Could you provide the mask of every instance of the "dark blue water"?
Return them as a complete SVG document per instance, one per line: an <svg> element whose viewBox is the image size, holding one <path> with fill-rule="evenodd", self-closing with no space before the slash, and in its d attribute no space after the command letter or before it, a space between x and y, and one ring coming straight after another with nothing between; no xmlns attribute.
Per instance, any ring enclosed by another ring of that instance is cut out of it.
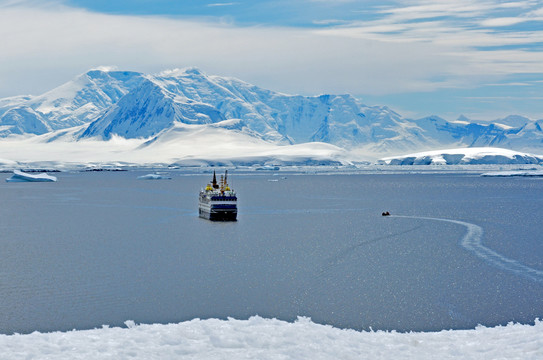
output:
<svg viewBox="0 0 543 360"><path fill-rule="evenodd" d="M135 179L142 172L104 172L100 173L59 173L57 183L0 183L0 333L85 329L106 325L118 326L128 319L143 323L168 323L200 318L247 318L255 314L293 321L298 315L309 316L316 322L357 329L431 330L472 328L478 324L492 326L512 321L530 323L543 315L543 237L540 230L543 217L543 180L530 178L484 178L467 174L289 175L286 180L266 175L231 174L232 185L238 192L238 222L211 222L197 217L197 193L211 175L190 176L172 171L173 180L145 181ZM420 217L460 221L482 229L481 244L503 258L493 262L460 245L469 230L467 225ZM412 217L381 217L383 211ZM508 260L522 268L507 268Z"/></svg>

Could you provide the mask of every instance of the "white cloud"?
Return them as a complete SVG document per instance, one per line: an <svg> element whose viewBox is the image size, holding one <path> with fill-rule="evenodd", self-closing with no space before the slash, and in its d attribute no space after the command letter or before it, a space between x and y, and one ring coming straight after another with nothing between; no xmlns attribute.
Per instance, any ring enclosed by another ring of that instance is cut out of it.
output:
<svg viewBox="0 0 543 360"><path fill-rule="evenodd" d="M166 68L197 66L209 73L236 76L264 87L291 93L349 92L354 93L381 93L417 90L433 86L426 80L427 74L437 73L451 60L444 56L434 56L435 49L424 44L400 45L363 39L354 39L341 36L327 36L305 29L258 27L242 28L224 24L152 17L116 16L99 14L67 8L60 9L11 7L0 12L0 35L3 40L0 55L0 96L39 92L66 81L76 74L103 64L115 64L121 69L157 72ZM44 86L30 88L40 81Z"/></svg>
<svg viewBox="0 0 543 360"><path fill-rule="evenodd" d="M379 11L383 16L376 20L363 22L353 22L346 26L338 26L318 31L325 34L401 44L409 43L416 44L431 44L441 56L450 60L451 57L458 59L442 67L441 76L446 79L439 85L444 86L464 86L477 84L480 80L498 76L526 73L543 73L543 53L520 49L512 51L506 51L500 48L511 45L522 45L527 48L532 44L540 42L543 37L543 30L521 31L497 31L493 27L512 25L530 20L538 20L533 1L524 1L504 3L493 1L484 1L461 0L453 2L440 0L407 1L405 6L393 7L383 7ZM519 16L491 18L496 9L514 9L520 12Z"/></svg>
<svg viewBox="0 0 543 360"><path fill-rule="evenodd" d="M494 27L509 26L524 22L526 19L519 17L504 17L502 18L496 18L488 19L481 21L481 25L487 27Z"/></svg>
<svg viewBox="0 0 543 360"><path fill-rule="evenodd" d="M206 7L217 7L230 6L237 5L240 3L234 2L230 2L228 3L215 3L207 4Z"/></svg>
<svg viewBox="0 0 543 360"><path fill-rule="evenodd" d="M356 0L306 0L310 2L320 3L337 4L352 3L358 1Z"/></svg>
<svg viewBox="0 0 543 360"><path fill-rule="evenodd" d="M312 23L316 25L331 25L348 24L349 22L345 20L337 19L325 19L323 20L314 20Z"/></svg>
<svg viewBox="0 0 543 360"><path fill-rule="evenodd" d="M404 21L424 19L439 17L471 17L480 15L487 11L492 7L489 3L485 2L465 0L458 0L453 2L441 0L420 0L407 2L408 6L401 6L387 7L381 10L380 13L390 15L388 21Z"/></svg>
<svg viewBox="0 0 543 360"><path fill-rule="evenodd" d="M109 66L101 65L96 67L92 69L94 70L98 70L106 72L110 71L114 71L119 70L117 66Z"/></svg>
<svg viewBox="0 0 543 360"><path fill-rule="evenodd" d="M443 87L475 86L481 82L496 82L496 77L523 72L543 73L541 52L507 51L479 51L478 47L526 44L540 40L543 35L541 31L502 33L476 26L485 13L498 6L535 11L528 1L504 3L464 0L458 2L421 0L398 8L381 8L381 19L353 23L316 30L279 27L237 27L231 24L170 18L105 15L70 8L54 3L42 7L22 6L28 2L14 0L0 12L0 37L3 41L0 56L0 97L25 93L40 93L71 78L76 74L106 64L112 64L121 69L149 72L158 72L168 68L198 66L210 74L235 76L263 87L290 93L316 94L320 92L366 94L375 95L419 91L430 91Z"/></svg>

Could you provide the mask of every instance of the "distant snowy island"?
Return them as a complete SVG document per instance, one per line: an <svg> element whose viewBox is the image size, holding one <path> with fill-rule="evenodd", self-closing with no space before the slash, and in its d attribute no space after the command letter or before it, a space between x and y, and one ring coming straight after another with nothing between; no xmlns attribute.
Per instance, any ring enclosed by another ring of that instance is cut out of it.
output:
<svg viewBox="0 0 543 360"><path fill-rule="evenodd" d="M389 157L381 159L379 163L390 165L478 165L501 164L539 164L543 163L543 156L539 156L506 149L487 147L478 147L474 148L452 149L423 152L394 157Z"/></svg>
<svg viewBox="0 0 543 360"><path fill-rule="evenodd" d="M474 121L462 116L453 122L434 116L413 120L404 117L385 106L369 106L350 95L326 95L310 96L288 95L263 89L234 78L208 75L196 68L166 71L153 75L127 71L91 70L58 87L38 96L26 95L0 99L0 166L4 169L38 166L65 168L75 165L104 166L125 166L292 165L344 165L381 160L379 164L539 164L543 157L529 154L543 154L543 120L534 120L519 116L509 116L492 122ZM437 154L416 152L450 148Z"/></svg>

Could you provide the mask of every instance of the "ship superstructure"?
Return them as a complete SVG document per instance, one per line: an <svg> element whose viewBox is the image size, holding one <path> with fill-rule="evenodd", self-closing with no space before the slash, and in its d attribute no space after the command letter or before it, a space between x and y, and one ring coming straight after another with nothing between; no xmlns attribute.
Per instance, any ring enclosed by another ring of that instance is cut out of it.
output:
<svg viewBox="0 0 543 360"><path fill-rule="evenodd" d="M215 171L213 173L213 181L200 191L199 198L199 216L211 220L232 221L236 221L237 217L237 199L236 192L230 188L227 182L227 172L226 170L224 176L221 175L220 181L217 182Z"/></svg>

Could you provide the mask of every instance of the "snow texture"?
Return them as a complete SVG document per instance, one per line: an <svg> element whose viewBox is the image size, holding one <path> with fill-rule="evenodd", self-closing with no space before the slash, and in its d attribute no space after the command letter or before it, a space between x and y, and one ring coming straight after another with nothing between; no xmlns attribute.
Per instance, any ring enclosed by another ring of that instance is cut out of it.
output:
<svg viewBox="0 0 543 360"><path fill-rule="evenodd" d="M57 177L49 175L45 173L35 174L31 174L23 172L18 170L14 170L11 177L6 179L6 182L57 182Z"/></svg>
<svg viewBox="0 0 543 360"><path fill-rule="evenodd" d="M158 325L139 325L132 321L125 322L127 328L112 328L105 326L100 329L64 332L0 335L1 357L7 359L175 359L478 359L539 359L543 357L543 321L536 320L534 325L509 324L492 328L480 326L473 330L452 330L429 333L363 332L338 329L330 326L315 324L310 319L301 317L293 323L272 319L265 319L257 316L244 320L196 319L178 324Z"/></svg>

